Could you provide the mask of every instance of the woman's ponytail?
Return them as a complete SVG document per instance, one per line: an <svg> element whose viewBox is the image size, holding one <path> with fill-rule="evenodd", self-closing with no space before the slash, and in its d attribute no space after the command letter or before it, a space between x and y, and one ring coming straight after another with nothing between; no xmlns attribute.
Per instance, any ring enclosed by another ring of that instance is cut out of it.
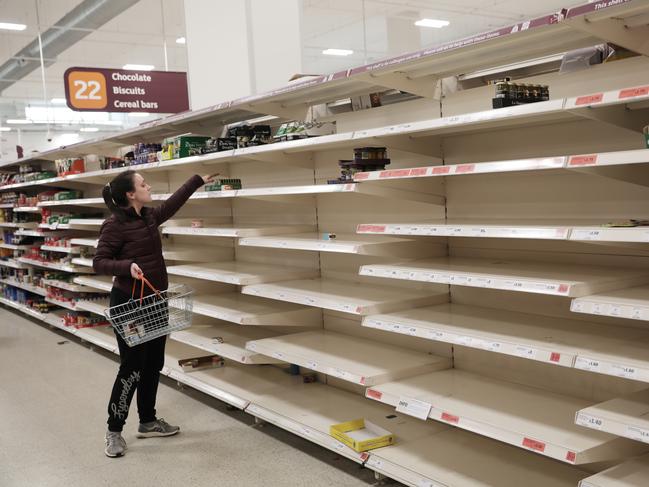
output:
<svg viewBox="0 0 649 487"><path fill-rule="evenodd" d="M127 193L135 191L133 177L136 171L128 170L117 175L111 182L106 184L102 190L102 196L106 205L111 212L122 219L125 215L125 210L129 205Z"/></svg>

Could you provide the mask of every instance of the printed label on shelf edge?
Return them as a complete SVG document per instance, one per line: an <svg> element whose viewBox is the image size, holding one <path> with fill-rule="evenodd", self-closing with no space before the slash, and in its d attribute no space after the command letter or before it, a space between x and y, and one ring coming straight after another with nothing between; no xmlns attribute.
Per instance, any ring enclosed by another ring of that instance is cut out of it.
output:
<svg viewBox="0 0 649 487"><path fill-rule="evenodd" d="M460 420L460 417L446 412L441 413L441 419L444 421L454 424L458 424Z"/></svg>
<svg viewBox="0 0 649 487"><path fill-rule="evenodd" d="M634 440L641 441L649 444L649 430L642 428L634 426L627 426L625 436Z"/></svg>
<svg viewBox="0 0 649 487"><path fill-rule="evenodd" d="M579 412L576 419L576 424L594 429L601 430L603 426L603 421L602 419L585 413Z"/></svg>
<svg viewBox="0 0 649 487"><path fill-rule="evenodd" d="M598 158L598 154L592 154L590 155L578 155L570 157L568 165L571 166L577 166L596 165Z"/></svg>
<svg viewBox="0 0 649 487"><path fill-rule="evenodd" d="M575 364L575 368L588 371L597 371L601 370L602 366L601 362L598 360L586 357L577 357Z"/></svg>
<svg viewBox="0 0 649 487"><path fill-rule="evenodd" d="M638 87L620 90L618 98L623 99L629 98L649 95L649 86Z"/></svg>
<svg viewBox="0 0 649 487"><path fill-rule="evenodd" d="M589 95L578 97L575 102L575 105L578 106L589 105L594 103L598 103L602 101L605 93L599 93L597 94Z"/></svg>
<svg viewBox="0 0 649 487"><path fill-rule="evenodd" d="M532 450L540 452L544 452L546 447L545 443L540 441L525 437L523 440L522 444L523 446Z"/></svg>
<svg viewBox="0 0 649 487"><path fill-rule="evenodd" d="M409 415L422 420L426 420L432 408L432 404L412 398L401 396L396 407L396 411Z"/></svg>

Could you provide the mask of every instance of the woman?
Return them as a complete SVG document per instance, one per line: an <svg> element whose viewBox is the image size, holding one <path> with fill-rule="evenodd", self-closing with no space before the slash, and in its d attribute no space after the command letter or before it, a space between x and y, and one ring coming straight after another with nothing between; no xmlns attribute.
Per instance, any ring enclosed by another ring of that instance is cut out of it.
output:
<svg viewBox="0 0 649 487"><path fill-rule="evenodd" d="M151 187L138 172L128 170L121 173L103 188L102 196L112 214L102 225L96 253L93 262L93 268L99 274L116 276L109 298L111 307L127 302L131 297L133 281L143 274L157 290L167 290L168 280L158 227L176 213L193 193L202 185L213 181L213 176L193 176L163 203L153 209L143 206L151 201ZM180 428L169 424L156 416L155 404L160 372L164 363L166 335L130 348L116 332L120 355L120 365L108 406L108 431L105 439L106 445L105 454L110 457L119 457L125 453L127 446L121 434L133 395L137 389L137 403L140 422L137 437L171 436L179 432Z"/></svg>

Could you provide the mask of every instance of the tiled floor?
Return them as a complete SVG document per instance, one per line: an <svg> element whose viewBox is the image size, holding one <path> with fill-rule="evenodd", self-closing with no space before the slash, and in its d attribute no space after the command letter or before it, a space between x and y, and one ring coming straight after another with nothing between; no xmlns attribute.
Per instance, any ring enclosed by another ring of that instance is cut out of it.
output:
<svg viewBox="0 0 649 487"><path fill-rule="evenodd" d="M158 394L158 414L173 424L180 424L183 430L178 436L166 438L136 439L137 415L133 408L124 433L129 448L126 457L111 460L104 456L105 413L106 403L117 367L116 359L103 352L94 352L61 332L52 331L11 311L0 307L0 487L83 487L128 485L134 487L185 486L189 487L288 486L366 486L374 483L373 473L335 454L271 425L254 429L252 417L240 411L229 411L223 403L192 390L179 391L171 382L164 380Z"/></svg>

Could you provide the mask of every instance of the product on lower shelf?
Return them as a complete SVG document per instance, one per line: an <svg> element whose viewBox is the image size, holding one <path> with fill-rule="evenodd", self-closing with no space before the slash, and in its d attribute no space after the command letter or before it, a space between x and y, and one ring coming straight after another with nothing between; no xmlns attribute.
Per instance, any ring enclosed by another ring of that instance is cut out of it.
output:
<svg viewBox="0 0 649 487"><path fill-rule="evenodd" d="M377 171L384 170L386 165L390 164L390 160L387 156L387 151L385 147L365 147L354 149L354 160L340 160L339 165L341 169L341 177L334 180L328 180L328 184L345 184L354 182L354 174L361 172Z"/></svg>
<svg viewBox="0 0 649 487"><path fill-rule="evenodd" d="M203 370L213 368L223 367L225 364L223 358L217 355L208 355L206 356L195 357L178 360L178 364L182 367L183 371L188 372Z"/></svg>
<svg viewBox="0 0 649 487"><path fill-rule="evenodd" d="M343 423L330 425L330 435L338 440L342 443L358 452L366 451L391 445L394 443L394 435L388 431L362 418Z"/></svg>

